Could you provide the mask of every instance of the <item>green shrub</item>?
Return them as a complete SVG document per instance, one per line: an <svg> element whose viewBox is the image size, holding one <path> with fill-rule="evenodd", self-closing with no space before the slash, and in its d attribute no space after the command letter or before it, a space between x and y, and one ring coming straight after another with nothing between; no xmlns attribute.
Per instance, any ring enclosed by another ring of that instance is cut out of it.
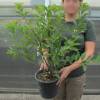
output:
<svg viewBox="0 0 100 100"><path fill-rule="evenodd" d="M16 4L16 12L22 17L20 20L16 20L12 21L6 25L6 27L9 32L9 38L12 42L7 51L7 54L11 55L14 57L20 57L25 59L28 61L33 63L34 59L36 58L37 54L36 52L38 52L39 56L41 57L41 61L46 61L45 58L44 51L45 47L48 51L48 52L46 55L48 59L49 64L48 66L50 71L54 72L58 70L62 67L67 64L71 64L73 61L77 60L81 56L77 47L80 44L76 41L80 38L78 34L78 33L84 31L86 28L86 24L84 20L84 19L87 15L88 9L89 8L87 4L82 4L81 7L81 11L79 12L78 21L79 19L77 26L72 28L70 28L67 30L65 30L64 25L63 27L62 21L64 18L64 13L61 6L54 5L50 6L39 5L35 7L35 8L31 10L31 13L25 10L25 9L22 4ZM70 39L61 35L61 34L63 31L67 31L72 32L74 33L72 37ZM76 53L71 56L65 56L65 54L69 54L70 52L74 52ZM65 45L61 46L61 43L64 39L64 44ZM27 18L28 14L29 15L33 16L31 18Z"/></svg>

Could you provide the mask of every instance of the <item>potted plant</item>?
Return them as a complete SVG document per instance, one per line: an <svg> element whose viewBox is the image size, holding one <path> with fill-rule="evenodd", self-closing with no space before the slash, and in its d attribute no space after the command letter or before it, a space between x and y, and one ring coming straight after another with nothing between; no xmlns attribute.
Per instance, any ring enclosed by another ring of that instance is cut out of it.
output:
<svg viewBox="0 0 100 100"><path fill-rule="evenodd" d="M83 31L86 27L85 20L84 22L84 17L86 17L87 13L88 6L87 4L83 4L81 7L82 9L78 17L79 22L76 27L65 29L62 23L62 21L64 18L64 14L61 6L53 5L46 7L48 6L40 5L36 6L30 10L27 11L23 6L22 4L16 4L16 11L21 17L22 18L18 20L14 20L7 24L6 27L9 32L9 37L10 41L12 41L8 49L7 48L7 53L8 55L12 55L14 57L19 57L23 58L28 61L32 63L37 56L39 56L41 58L40 63L43 62L47 63L48 65L48 70L39 70L35 73L35 77L38 82L40 86L40 90L42 97L47 98L53 98L57 93L57 88L56 82L58 81L59 77L59 71L61 67L61 66L65 66L66 64L70 64L74 61L78 59L81 55L80 55L78 50L77 47L79 44L77 41L80 37L76 34ZM62 35L61 33L66 31L66 30L74 33L72 37L70 38L68 38ZM68 56L69 53L76 52L72 55L74 56Z"/></svg>

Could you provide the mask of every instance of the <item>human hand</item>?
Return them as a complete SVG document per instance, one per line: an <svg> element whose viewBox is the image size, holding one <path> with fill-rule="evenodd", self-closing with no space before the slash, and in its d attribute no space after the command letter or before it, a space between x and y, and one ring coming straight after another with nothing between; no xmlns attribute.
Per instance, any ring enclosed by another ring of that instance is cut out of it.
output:
<svg viewBox="0 0 100 100"><path fill-rule="evenodd" d="M70 73L71 71L70 66L68 66L63 68L62 68L59 73L60 73L60 78L57 83L58 86L62 85L61 84L67 77Z"/></svg>
<svg viewBox="0 0 100 100"><path fill-rule="evenodd" d="M40 65L40 70L48 70L48 64L44 62L43 61Z"/></svg>

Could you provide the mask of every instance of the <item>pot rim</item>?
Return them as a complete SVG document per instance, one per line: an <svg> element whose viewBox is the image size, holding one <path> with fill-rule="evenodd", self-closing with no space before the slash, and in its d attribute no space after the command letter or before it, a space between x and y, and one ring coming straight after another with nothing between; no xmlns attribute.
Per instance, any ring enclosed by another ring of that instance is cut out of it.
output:
<svg viewBox="0 0 100 100"><path fill-rule="evenodd" d="M41 80L37 78L37 74L41 72L43 70L37 70L35 74L35 79L39 82L44 83L48 83L48 84L57 82L59 80L55 78L55 80L51 80L47 81Z"/></svg>

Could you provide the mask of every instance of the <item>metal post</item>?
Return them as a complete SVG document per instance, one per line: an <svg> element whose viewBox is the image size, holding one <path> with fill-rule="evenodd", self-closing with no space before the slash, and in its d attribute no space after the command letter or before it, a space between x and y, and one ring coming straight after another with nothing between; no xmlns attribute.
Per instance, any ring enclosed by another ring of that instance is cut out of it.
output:
<svg viewBox="0 0 100 100"><path fill-rule="evenodd" d="M50 4L50 0L45 0L45 6L51 5Z"/></svg>

